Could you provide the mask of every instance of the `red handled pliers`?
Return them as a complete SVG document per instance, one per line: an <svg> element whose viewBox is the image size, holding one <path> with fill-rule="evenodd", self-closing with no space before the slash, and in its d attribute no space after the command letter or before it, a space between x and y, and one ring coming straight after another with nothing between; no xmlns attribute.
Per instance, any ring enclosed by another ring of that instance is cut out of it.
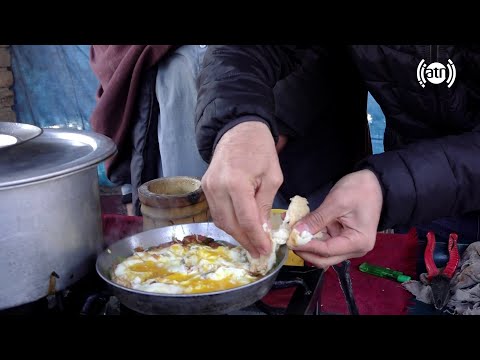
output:
<svg viewBox="0 0 480 360"><path fill-rule="evenodd" d="M432 292L434 307L439 310L443 309L449 300L450 290L450 283L458 265L460 258L458 247L457 245L458 235L454 233L450 233L448 245L449 259L447 265L442 269L438 269L435 264L433 256L436 242L435 239L435 234L432 232L428 232L427 237L427 244L424 255L424 258L427 271L427 276Z"/></svg>

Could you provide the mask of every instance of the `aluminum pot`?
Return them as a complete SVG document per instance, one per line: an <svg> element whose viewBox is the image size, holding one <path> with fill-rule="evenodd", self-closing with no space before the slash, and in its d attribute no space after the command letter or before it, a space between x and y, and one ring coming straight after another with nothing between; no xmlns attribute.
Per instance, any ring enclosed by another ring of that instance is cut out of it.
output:
<svg viewBox="0 0 480 360"><path fill-rule="evenodd" d="M28 303L44 297L50 292L63 290L94 269L96 256L101 252L103 245L101 214L97 168L98 164L116 152L115 144L108 138L99 134L81 131L60 129L44 129L42 135L20 145L0 150L0 310Z"/></svg>

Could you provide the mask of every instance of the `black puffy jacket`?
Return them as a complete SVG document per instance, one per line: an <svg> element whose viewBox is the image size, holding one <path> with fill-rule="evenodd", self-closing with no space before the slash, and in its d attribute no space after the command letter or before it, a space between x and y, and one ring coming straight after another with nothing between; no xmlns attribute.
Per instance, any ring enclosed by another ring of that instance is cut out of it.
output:
<svg viewBox="0 0 480 360"><path fill-rule="evenodd" d="M398 225L414 225L445 216L453 216L480 210L480 48L476 46L370 45L340 48L312 47L317 54L328 60L330 75L337 79L332 83L338 88L356 92L356 97L335 100L343 109L365 100L367 89L374 96L386 117L385 152L368 157L358 163L357 169L368 168L375 172L383 187L384 199L380 229ZM209 160L219 139L228 129L251 116L268 124L275 139L279 136L272 91L273 86L298 66L297 47L291 46L211 46L204 60L204 67L199 80L199 95L197 107L197 143L204 160ZM449 58L456 68L456 78L451 87L444 82L436 85L428 82L422 88L417 77L417 67L423 58L427 66L433 62L447 63ZM342 97L342 91L334 90L335 95ZM301 129L309 124L297 124ZM294 125L298 119L289 119Z"/></svg>

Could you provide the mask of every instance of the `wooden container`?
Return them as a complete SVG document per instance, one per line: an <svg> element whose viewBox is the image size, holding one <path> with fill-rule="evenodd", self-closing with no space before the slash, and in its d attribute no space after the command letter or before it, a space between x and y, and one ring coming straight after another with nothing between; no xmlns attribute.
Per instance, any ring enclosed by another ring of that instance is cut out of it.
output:
<svg viewBox="0 0 480 360"><path fill-rule="evenodd" d="M184 176L179 176L175 177L165 177L152 180L140 186L138 190L139 197L143 219L143 224L144 231L160 227L178 224L201 222L209 221L208 203L201 187L201 183L200 178Z"/></svg>

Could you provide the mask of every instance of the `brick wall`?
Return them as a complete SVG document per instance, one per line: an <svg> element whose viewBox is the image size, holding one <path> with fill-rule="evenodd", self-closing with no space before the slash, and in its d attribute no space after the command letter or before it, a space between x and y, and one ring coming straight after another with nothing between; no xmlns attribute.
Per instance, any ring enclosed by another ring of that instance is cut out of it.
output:
<svg viewBox="0 0 480 360"><path fill-rule="evenodd" d="M9 45L0 45L0 121L8 121L15 122L17 118L13 109L14 101L14 94L12 89L13 81L13 74L11 68L11 57Z"/></svg>

